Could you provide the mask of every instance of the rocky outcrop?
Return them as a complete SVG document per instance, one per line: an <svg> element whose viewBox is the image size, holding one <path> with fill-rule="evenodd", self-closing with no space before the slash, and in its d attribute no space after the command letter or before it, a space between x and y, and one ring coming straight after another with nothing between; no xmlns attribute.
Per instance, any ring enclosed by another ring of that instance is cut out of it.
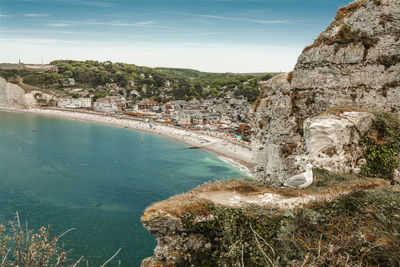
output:
<svg viewBox="0 0 400 267"><path fill-rule="evenodd" d="M357 171L360 167L353 160L349 161L357 143L360 135L344 136L353 132L351 123L345 115L338 119L317 118L323 112L342 107L342 112L358 110L382 110L400 113L400 0L364 0L354 2L339 10L334 20L312 45L305 48L292 72L282 74L266 82L260 84L261 95L255 106L254 118L252 124L253 133L254 171L256 178L270 185L278 185L289 176L303 169L307 161L314 162L317 166L337 171ZM320 144L315 147L309 147L315 138L332 143L333 148L323 153L318 146L325 147L326 143ZM324 126L344 130L328 131L323 130ZM343 138L353 138L341 144ZM347 144L353 144L351 149L346 149Z"/></svg>
<svg viewBox="0 0 400 267"><path fill-rule="evenodd" d="M24 97L25 91L19 86L15 84L11 83L9 83L4 79L0 77L0 105L15 106L19 106L24 105Z"/></svg>
<svg viewBox="0 0 400 267"><path fill-rule="evenodd" d="M308 202L318 203L316 211L312 212L313 216L325 209L329 210L342 205L328 205L329 202L354 190L361 190L387 187L388 182L380 179L368 179L351 176L332 174L326 171L315 172L316 183L305 189L306 196L298 196L297 189L289 189L283 190L272 188L268 188L252 180L237 179L205 184L185 194L175 196L169 199L155 204L147 208L141 220L146 229L155 236L158 244L154 251L154 255L143 260L141 267L167 266L299 266L304 262L305 254L301 257L300 265L294 260L292 256L286 257L294 247L286 248L288 242L286 232L298 223L293 223L294 214L302 216L303 212L298 211L306 206L304 213L310 213ZM317 244L324 232L309 232L310 228L305 227L300 231L308 235L315 235ZM321 214L313 218L312 225L319 225L315 219L325 215ZM263 253L270 253L269 257L274 263L263 257ZM329 264L315 264L315 266L328 266ZM303 248L303 239L298 239ZM324 220L321 225L328 225ZM338 238L330 233L328 236ZM331 245L325 249L332 250ZM302 227L305 221L298 224ZM291 227L283 227L289 223ZM281 243L276 242L281 239Z"/></svg>
<svg viewBox="0 0 400 267"><path fill-rule="evenodd" d="M304 136L307 156L301 160L311 162L316 167L320 167L332 171L340 170L347 173L353 172L358 173L361 171L361 167L364 162L362 159L364 152L359 145L361 139L371 127L374 118L373 114L366 112L345 112L341 114L323 114L317 117L309 118L304 121Z"/></svg>
<svg viewBox="0 0 400 267"><path fill-rule="evenodd" d="M188 256L187 251L197 251L205 248L208 242L207 237L198 233L191 233L184 227L182 219L166 212L158 211L156 212L146 212L141 219L143 224L148 231L154 235L158 242L157 247L155 248L153 256L144 260L142 264L143 267L152 266L156 266L158 261L161 266L175 266L174 263L178 262Z"/></svg>
<svg viewBox="0 0 400 267"><path fill-rule="evenodd" d="M32 107L45 106L55 106L57 99L55 96L44 93L42 91L34 90L29 92L25 92L25 90L18 85L13 83L8 82L4 79L0 77L0 106L24 107L28 107L28 108Z"/></svg>
<svg viewBox="0 0 400 267"><path fill-rule="evenodd" d="M50 106L56 106L57 101L57 97L44 93L41 91L36 90L25 94L23 98L24 106L27 107Z"/></svg>

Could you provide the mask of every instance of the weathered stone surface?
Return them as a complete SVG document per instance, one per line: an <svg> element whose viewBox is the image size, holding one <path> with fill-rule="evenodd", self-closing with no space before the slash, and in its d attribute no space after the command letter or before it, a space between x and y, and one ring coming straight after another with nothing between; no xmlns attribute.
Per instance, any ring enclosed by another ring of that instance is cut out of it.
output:
<svg viewBox="0 0 400 267"><path fill-rule="evenodd" d="M0 105L8 106L31 107L36 107L41 105L39 104L47 105L51 105L50 102L56 103L54 102L58 100L55 96L47 94L37 90L26 93L25 90L16 84L7 82L5 79L0 77Z"/></svg>
<svg viewBox="0 0 400 267"><path fill-rule="evenodd" d="M23 97L25 93L25 92L21 87L15 84L9 83L4 79L0 77L0 105L16 106L25 104L24 103Z"/></svg>
<svg viewBox="0 0 400 267"><path fill-rule="evenodd" d="M363 151L359 145L360 139L368 130L372 124L374 115L366 112L345 112L338 115L334 114L324 115L306 119L304 123L304 135L306 147L306 152L310 161L314 167L322 167L330 171L359 172L361 166L359 161L362 157Z"/></svg>
<svg viewBox="0 0 400 267"><path fill-rule="evenodd" d="M141 266L170 266L174 262L178 262L187 257L189 251L194 250L207 249L205 244L209 243L204 235L189 233L185 229L182 224L182 218L178 218L161 210L156 212L147 212L142 216L141 220L145 228L154 235L157 241L157 245L154 251L154 256L147 258L143 261Z"/></svg>
<svg viewBox="0 0 400 267"><path fill-rule="evenodd" d="M51 105L50 102L53 101L57 101L57 99L55 96L44 93L36 90L25 94L23 97L23 102L25 107L35 107L40 106L40 104L46 105Z"/></svg>
<svg viewBox="0 0 400 267"><path fill-rule="evenodd" d="M344 154L339 154L340 159L334 157L321 159L307 146L304 131L304 123L330 109L340 107L352 107L348 110L364 109L369 110L382 110L400 113L400 0L363 0L354 2L339 11L335 19L310 47L306 48L300 56L294 70L288 74L282 74L266 82L260 83L261 98L253 116L252 127L253 131L254 173L257 179L262 180L267 184L277 186L287 178L303 169L308 161L314 162L321 167L342 171L357 172L359 167L354 163L343 165L334 162L345 162ZM342 127L347 130L350 122L340 121L330 121L332 127Z"/></svg>

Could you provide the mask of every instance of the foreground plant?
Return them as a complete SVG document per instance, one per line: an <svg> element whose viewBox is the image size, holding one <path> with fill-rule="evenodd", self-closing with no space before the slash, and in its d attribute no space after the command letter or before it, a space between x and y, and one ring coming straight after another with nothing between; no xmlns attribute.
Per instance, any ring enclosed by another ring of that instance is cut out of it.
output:
<svg viewBox="0 0 400 267"><path fill-rule="evenodd" d="M10 223L11 229L7 231L4 225L0 224L0 266L3 267L20 266L27 267L52 266L56 267L67 266L77 266L82 262L83 257L79 258L76 262L73 262L67 258L68 251L64 250L63 246L58 244L61 237L70 231L74 230L74 228L69 229L60 235L55 237L51 237L51 226L47 227L41 227L36 234L28 229L27 225L22 228L19 217L17 212L15 221ZM119 253L120 248L113 256L101 266L105 266ZM86 266L90 265L86 260Z"/></svg>

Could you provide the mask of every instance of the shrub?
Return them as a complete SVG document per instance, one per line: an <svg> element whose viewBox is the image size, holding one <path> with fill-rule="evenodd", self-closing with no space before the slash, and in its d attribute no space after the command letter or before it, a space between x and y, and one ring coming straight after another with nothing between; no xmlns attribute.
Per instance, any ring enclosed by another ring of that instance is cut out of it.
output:
<svg viewBox="0 0 400 267"><path fill-rule="evenodd" d="M365 151L366 164L363 165L361 174L365 176L379 177L391 180L393 177L395 169L399 167L400 143L400 120L397 115L383 112L377 113L371 129L362 140Z"/></svg>

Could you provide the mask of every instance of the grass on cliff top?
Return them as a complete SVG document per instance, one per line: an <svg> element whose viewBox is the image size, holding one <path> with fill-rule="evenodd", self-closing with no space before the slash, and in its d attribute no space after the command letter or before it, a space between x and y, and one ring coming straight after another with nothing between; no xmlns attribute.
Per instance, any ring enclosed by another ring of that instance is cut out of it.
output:
<svg viewBox="0 0 400 267"><path fill-rule="evenodd" d="M330 172L324 169L317 168L313 168L313 184L308 187L301 190L302 194L307 195L311 195L313 194L320 195L324 194L329 195L335 195L339 194L343 192L349 192L355 190L367 190L387 186L388 184L385 180L379 179L360 177L356 175L339 173ZM272 188L267 190L270 192L279 194L283 196L290 197L298 197L298 189L282 187L280 188Z"/></svg>
<svg viewBox="0 0 400 267"><path fill-rule="evenodd" d="M198 221L193 214L188 214L182 220L184 226L189 233L200 234L206 236L211 246L209 251L203 248L193 251L187 251L190 255L181 263L198 266L299 266L400 266L400 197L398 190L388 188L369 191L354 191L348 194L340 196L330 202L320 202L308 207L285 212L279 211L267 207L253 206L237 208L208 206L209 213L213 215L213 220Z"/></svg>
<svg viewBox="0 0 400 267"><path fill-rule="evenodd" d="M378 39L368 35L364 32L351 30L350 26L344 24L345 19L350 17L358 10L362 7L366 5L367 0L359 0L351 3L346 6L339 8L339 9L332 23L328 26L327 30L330 30L335 27L341 26L340 30L338 31L336 35L329 38L323 36L323 33L315 40L313 44L304 48L303 52L307 51L322 44L331 45L337 44L340 47L344 47L351 43L362 43L366 51L377 44ZM377 6L381 5L381 0L368 0L371 1ZM366 54L365 52L364 57L365 59Z"/></svg>
<svg viewBox="0 0 400 267"><path fill-rule="evenodd" d="M371 47L373 47L378 43L378 39L374 37L369 35L366 33L359 30L352 30L350 26L346 25L342 25L339 31L333 36L328 37L322 36L318 37L313 44L305 48L304 48L303 52L307 51L315 47L321 46L322 44L327 45L335 45L335 53L338 48L347 46L351 44L357 44L361 43L367 52ZM363 57L366 58L366 52Z"/></svg>
<svg viewBox="0 0 400 267"><path fill-rule="evenodd" d="M145 220L150 219L149 215L162 211L179 218L183 217L190 213L196 216L205 216L209 215L208 209L209 205L214 205L213 201L197 196L202 193L217 192L231 192L240 194L244 196L249 195L255 195L267 193L271 193L280 195L284 197L298 197L298 189L284 187L278 188L273 188L267 187L261 182L247 178L240 179L224 180L206 183L192 190L185 194L177 195L172 197L167 200L156 203L146 209L143 218ZM321 195L325 194L330 196L334 196L344 192L349 192L353 190L362 190L373 189L387 185L386 181L381 179L367 178L359 177L355 175L351 175L332 173L322 169L313 169L314 175L314 183L309 187L302 190L302 195L313 195L311 194Z"/></svg>

